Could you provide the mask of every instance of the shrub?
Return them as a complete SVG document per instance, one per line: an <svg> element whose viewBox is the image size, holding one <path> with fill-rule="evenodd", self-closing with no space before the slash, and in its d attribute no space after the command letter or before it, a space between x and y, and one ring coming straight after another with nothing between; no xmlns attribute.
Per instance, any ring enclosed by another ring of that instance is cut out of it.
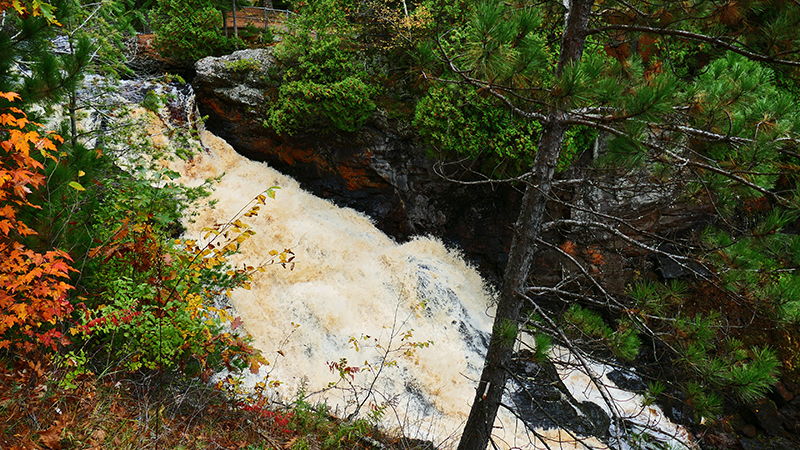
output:
<svg viewBox="0 0 800 450"><path fill-rule="evenodd" d="M225 258L238 250L238 245L255 233L238 220L207 230L209 235L217 235L213 242L201 248L192 240L169 239L175 222L184 212L188 200L197 193L187 193L187 188L174 185L158 188L151 187L146 181L132 180L130 186L118 190L114 199L109 199L101 215L107 215L111 218L100 223L119 223L116 229L103 232L98 225L97 235L104 244L93 249L91 256L102 261L93 284L96 295L78 306L82 311L79 324L71 332L89 342L126 370L153 369L180 370L187 375L209 377L213 372L223 368L236 371L248 368L256 372L262 360L258 352L249 345L250 338L239 330L241 320L231 316L222 308L213 306L216 298L239 286L246 287L252 267L233 270ZM263 204L265 196L261 194L256 201Z"/></svg>
<svg viewBox="0 0 800 450"><path fill-rule="evenodd" d="M28 121L26 114L18 108L9 107L0 109L0 158L0 348L9 349L13 341L19 350L30 351L36 349L39 341L46 346L54 348L63 337L61 333L51 327L59 320L69 316L73 306L65 299L72 286L68 284L70 272L74 271L69 254L60 250L51 250L41 254L29 248L23 243L26 236L36 235L36 231L16 217L21 207L39 208L29 202L28 196L34 190L43 186L47 180L43 172L44 165L31 155L32 151L40 153L42 158L53 158L50 153L56 150L53 140L62 140L57 135L43 136L33 129L40 125ZM19 100L18 94L0 92L0 97L10 101Z"/></svg>
<svg viewBox="0 0 800 450"><path fill-rule="evenodd" d="M313 126L326 130L336 129L349 132L357 131L375 110L375 103L370 99L373 89L358 78L348 77L341 81L328 84L319 84L312 81L297 81L287 83L281 86L277 103L270 112L265 124L280 133L286 132L291 134L304 128Z"/></svg>

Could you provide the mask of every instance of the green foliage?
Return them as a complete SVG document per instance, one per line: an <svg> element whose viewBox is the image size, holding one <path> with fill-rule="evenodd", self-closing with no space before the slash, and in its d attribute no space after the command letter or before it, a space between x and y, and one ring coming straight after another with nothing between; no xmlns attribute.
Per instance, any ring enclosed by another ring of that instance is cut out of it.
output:
<svg viewBox="0 0 800 450"><path fill-rule="evenodd" d="M722 411L722 399L717 393L706 386L695 382L691 382L686 384L684 388L687 398L687 403L692 407L695 421L698 423L702 422L704 418L716 418Z"/></svg>
<svg viewBox="0 0 800 450"><path fill-rule="evenodd" d="M588 309L575 304L566 311L563 316L564 320L589 338L602 340L617 357L624 360L634 360L638 354L641 345L637 331L631 322L627 320L620 320L616 331L612 330L597 313Z"/></svg>
<svg viewBox="0 0 800 450"><path fill-rule="evenodd" d="M664 393L666 389L666 385L662 382L658 380L649 382L647 390L644 395L643 405L649 405L654 404L660 395Z"/></svg>
<svg viewBox="0 0 800 450"><path fill-rule="evenodd" d="M280 66L281 85L275 100L270 103L268 117L263 124L279 133L295 133L304 129L339 130L349 132L358 130L374 111L376 107L373 99L379 91L367 73L362 55L353 41L358 29L347 13L354 6L344 0L313 0L304 4L290 24L290 31L276 48L274 53Z"/></svg>
<svg viewBox="0 0 800 450"><path fill-rule="evenodd" d="M373 427L367 420L360 419L339 421L332 416L327 405L321 403L313 405L306 400L304 390L301 388L296 397L294 404L292 421L289 427L302 436L315 437L319 442L319 447L323 450L333 450L348 447L358 442L360 438L369 434ZM294 444L293 449L298 450L312 448L311 443L304 440L299 440Z"/></svg>
<svg viewBox="0 0 800 450"><path fill-rule="evenodd" d="M309 128L325 131L334 129L350 132L357 131L370 116L375 109L375 103L369 98L374 91L371 87L356 77L348 77L343 80L327 84L320 84L310 81L296 81L281 85L278 100L271 110L264 124L280 133L293 133Z"/></svg>
<svg viewBox="0 0 800 450"><path fill-rule="evenodd" d="M230 61L225 62L225 69L235 72L244 72L257 71L261 69L261 66L259 62L253 59L247 58Z"/></svg>
<svg viewBox="0 0 800 450"><path fill-rule="evenodd" d="M542 333L534 333L534 340L535 346L534 353L532 359L537 362L542 362L546 360L552 347L552 339L549 335Z"/></svg>
<svg viewBox="0 0 800 450"><path fill-rule="evenodd" d="M651 282L642 282L631 288L629 292L643 311L671 319L663 322L662 332L669 332L673 336L668 342L677 349L676 362L681 369L682 380L675 380L690 397L689 402L695 410L697 417L711 418L720 409L722 398L729 397L734 401L751 402L764 396L775 382L781 365L776 352L762 345L746 345L740 340L729 335L729 330L720 323L723 312L711 311L705 314L689 315L681 312L686 306L691 293L685 283L678 282L662 285ZM735 320L735 316L729 310L728 317Z"/></svg>
<svg viewBox="0 0 800 450"><path fill-rule="evenodd" d="M93 72L109 77L114 77L131 72L126 63L124 39L133 33L132 22L138 13L126 0L106 0L102 2L85 2L77 0L57 0L50 3L52 16L40 14L22 14L14 8L5 9L8 5L3 6L3 26L0 30L0 90L11 89L20 93L27 102L40 102L44 104L64 103L80 84L87 73ZM56 52L53 45L56 41L60 48Z"/></svg>
<svg viewBox="0 0 800 450"><path fill-rule="evenodd" d="M796 258L796 251L800 246L800 239L797 235L783 233L782 229L793 221L794 214L789 211L772 210L754 221L750 232L744 235L734 235L727 231L709 228L702 235L709 252L709 260L727 268L720 276L722 284L731 293L744 293L760 300L753 305L760 314L770 317L777 322L794 325L800 318L800 279L795 272L785 270L787 263L792 264Z"/></svg>
<svg viewBox="0 0 800 450"><path fill-rule="evenodd" d="M161 97L152 90L148 90L142 103L142 106L148 110L153 112L157 112L163 105Z"/></svg>
<svg viewBox="0 0 800 450"><path fill-rule="evenodd" d="M158 0L158 6L153 11L152 27L156 37L155 46L161 55L181 61L195 61L207 56L218 56L232 51L243 46L243 42L239 38L225 36L222 29L222 14L213 7L211 0L202 0L194 2L185 2L178 0Z"/></svg>
<svg viewBox="0 0 800 450"><path fill-rule="evenodd" d="M497 165L500 161L508 165L514 164L506 171L516 174L527 169L532 163L541 126L535 121L519 120L505 108L497 106L491 98L481 98L475 91L452 85L447 85L430 89L425 97L417 103L414 124L425 137L444 155L464 155L473 158L483 157L490 160L488 164Z"/></svg>
<svg viewBox="0 0 800 450"><path fill-rule="evenodd" d="M497 330L493 335L498 337L496 344L512 347L516 341L519 331L517 324L515 322L505 321L494 324Z"/></svg>
<svg viewBox="0 0 800 450"><path fill-rule="evenodd" d="M109 359L129 371L148 369L182 370L185 374L207 376L213 371L225 367L236 370L257 366L258 356L248 343L248 338L235 331L239 324L224 311L211 306L214 297L245 282L244 272L230 269L224 258L238 247L222 241L219 251L205 253L192 241L166 241L167 237L174 232L175 223L184 213L187 206L203 190L188 189L175 184L156 189L145 179L132 179L129 185L121 188L105 201L98 215L102 220L95 229L95 237L104 244L94 249L91 255L95 261L101 262L90 283L95 296L85 298L79 324L71 331L94 348L102 348ZM233 243L253 233L240 225L233 225ZM226 330L226 323L233 323L233 331ZM108 228L107 223L119 224L117 228ZM167 171L166 177L175 177Z"/></svg>
<svg viewBox="0 0 800 450"><path fill-rule="evenodd" d="M59 27L48 22L45 17L28 14L21 16L12 8L3 12L4 26L0 30L0 91L16 91L28 102L45 100L54 101L62 100L64 94L75 88L80 81L92 50L90 41L84 35L76 36L74 51L75 55L63 54L56 54L50 50L50 40L59 34ZM55 19L65 21L64 9L71 10L68 6L71 2L59 1L54 3L58 15ZM26 61L30 72L23 76L14 68L16 61Z"/></svg>
<svg viewBox="0 0 800 450"><path fill-rule="evenodd" d="M491 176L516 176L528 171L533 161L542 128L537 121L520 119L504 105L499 104L494 97L479 95L476 91L456 85L449 84L439 87L431 88L416 105L414 124L435 150L435 154L445 157L466 157L480 161L483 172ZM590 144L596 136L596 132L576 126L568 131L557 171L564 171Z"/></svg>
<svg viewBox="0 0 800 450"><path fill-rule="evenodd" d="M539 11L534 8L514 8L501 1L482 1L473 3L473 13L472 20L466 27L466 43L462 55L457 60L460 64L473 69L475 76L501 84L512 83L524 88L534 83L543 81L549 78L547 61L550 57L544 36L537 32L542 22Z"/></svg>
<svg viewBox="0 0 800 450"><path fill-rule="evenodd" d="M347 15L348 0L312 0L304 3L290 24L290 31L275 49L275 57L284 68L284 80L289 81L311 81L322 84L334 83L352 76L363 79L365 74L364 67L360 65L356 46L352 44L353 34L358 31Z"/></svg>

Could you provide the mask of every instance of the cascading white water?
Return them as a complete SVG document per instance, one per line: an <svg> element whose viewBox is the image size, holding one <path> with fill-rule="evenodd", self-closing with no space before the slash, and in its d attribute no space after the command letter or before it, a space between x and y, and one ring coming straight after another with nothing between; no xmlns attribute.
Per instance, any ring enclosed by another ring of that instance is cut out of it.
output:
<svg viewBox="0 0 800 450"><path fill-rule="evenodd" d="M181 182L192 186L223 174L212 196L217 206L203 209L185 223L187 236L200 240L204 227L226 222L270 186L279 186L275 200L267 199L256 217L243 218L257 233L241 246L241 253L230 260L237 264L258 265L271 259L270 250L291 249L296 256L294 269L274 265L255 275L251 290L237 289L230 299L255 343L270 362L250 383L268 378L283 383L272 393L290 402L302 385L311 402L324 401L341 416L354 412L356 402L364 402L362 413L385 402L389 404L382 424L407 436L431 440L439 448L453 447L461 435L483 362L491 320L491 294L474 268L467 265L456 251L449 250L433 238L418 238L399 245L375 228L367 217L350 209L338 207L303 191L296 182L263 164L239 156L225 141L200 129L201 150L189 161L178 160L164 163L181 174ZM506 448L608 448L594 437L581 437L557 428L532 432L502 408L495 424L495 443ZM627 402L631 417L666 426L669 437L686 434L671 423L656 406L643 410L638 396L618 390L620 403ZM559 374L574 396L597 402L592 381L574 370ZM343 377L328 364L346 358L349 366L370 366L376 370L347 374ZM160 147L168 144L159 123L152 123L148 133L159 137L153 142ZM408 348L411 342L432 344L428 347Z"/></svg>
<svg viewBox="0 0 800 450"><path fill-rule="evenodd" d="M251 290L238 289L232 296L233 306L271 364L261 370L283 383L276 391L290 400L303 382L307 393L318 393L313 400L323 400L343 415L354 411L352 390L326 388L341 377L327 365L346 357L349 366L381 366L383 350L391 350L384 367L372 390L372 396L364 409L390 399L395 407L387 409L385 423L400 427L407 436L430 439L439 445L458 435L458 428L465 418L486 347L485 337L492 324L487 313L491 297L477 271L435 239L417 238L400 246L374 227L367 217L352 210L337 207L300 189L297 182L259 163L242 158L229 145L209 133L203 132L204 151L188 162L172 163L186 184L199 184L208 178L224 175L211 198L218 201L215 208L202 210L187 226L187 236L200 237L203 227L230 219L246 204L270 186L280 186L273 201L269 198L256 217L242 219L258 233L241 245L241 253L232 262L256 265L270 258L269 250L290 248L296 256L293 270L277 265L255 275ZM339 387L348 388L347 379L362 388L370 385L376 373L365 371L341 381ZM428 348L408 348L409 342L433 342ZM415 350L406 356L403 350Z"/></svg>

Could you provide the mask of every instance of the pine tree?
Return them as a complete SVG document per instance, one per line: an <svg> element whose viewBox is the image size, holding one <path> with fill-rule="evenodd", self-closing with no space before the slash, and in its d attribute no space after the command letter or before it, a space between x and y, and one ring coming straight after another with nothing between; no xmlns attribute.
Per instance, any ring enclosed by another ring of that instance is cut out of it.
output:
<svg viewBox="0 0 800 450"><path fill-rule="evenodd" d="M473 2L467 8L468 22L450 22L429 50L425 77L433 82L468 87L518 119L536 123L539 135L534 158L524 177L525 191L500 291L492 338L459 450L486 449L511 369L514 329L533 312L540 318L534 328L581 355L581 341L604 341L616 357L627 360L637 355L639 336L653 341L679 364L677 371L694 380L683 388L687 396L696 393L695 412L703 418L713 413L717 392L731 392L742 402L762 396L776 379L779 363L773 350L751 343L734 345L722 338L732 329L718 327L715 320L750 320L788 330L797 320L796 240L785 233L800 219L797 188L800 117L793 93L798 66L795 29L800 7L791 2L631 2L576 0L565 2ZM710 211L706 231L676 238L652 233L641 217L612 215L588 203L573 204L555 175L570 131L578 126L598 131L606 148L602 167L582 172L594 178L564 182L600 187L603 174L645 180L634 188L691 204L703 205ZM604 285L602 251L578 250L557 241L553 231L605 234L604 242L648 252L690 275L692 298L705 297L705 302L690 300L684 291L632 279L628 291ZM537 267L545 251L556 252L575 275L557 286L537 284ZM581 304L558 316L552 301ZM555 214L550 204L574 210L576 218ZM613 417L618 434L625 428L620 417Z"/></svg>

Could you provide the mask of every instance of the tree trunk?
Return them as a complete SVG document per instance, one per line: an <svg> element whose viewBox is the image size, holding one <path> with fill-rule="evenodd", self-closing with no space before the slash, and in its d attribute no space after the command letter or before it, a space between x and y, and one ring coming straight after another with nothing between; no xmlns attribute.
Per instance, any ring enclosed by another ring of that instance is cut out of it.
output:
<svg viewBox="0 0 800 450"><path fill-rule="evenodd" d="M264 0L264 31L270 30L269 29L269 19L267 19L267 9L272 9L272 2L267 0Z"/></svg>
<svg viewBox="0 0 800 450"><path fill-rule="evenodd" d="M486 450L507 380L522 303L519 294L523 292L537 248L536 242L541 236L547 200L551 191L552 181L561 151L564 137L568 126L565 122L565 113L558 98L553 98L546 119L531 172L533 176L526 189L509 252L490 342L482 374L464 431L457 450ZM573 0L562 37L560 58L555 75L560 75L566 65L579 61L582 55L589 15L594 0Z"/></svg>
<svg viewBox="0 0 800 450"><path fill-rule="evenodd" d="M233 18L234 36L238 38L237 14L236 9L236 4L235 0L232 0L232 10Z"/></svg>

